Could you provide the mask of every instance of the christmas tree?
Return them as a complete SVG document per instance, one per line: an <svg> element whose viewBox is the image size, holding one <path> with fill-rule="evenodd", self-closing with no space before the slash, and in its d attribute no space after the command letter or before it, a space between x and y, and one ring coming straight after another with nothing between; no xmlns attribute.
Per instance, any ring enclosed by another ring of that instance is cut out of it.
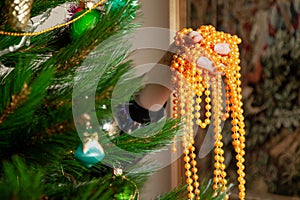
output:
<svg viewBox="0 0 300 200"><path fill-rule="evenodd" d="M128 58L130 44L126 36L133 32L138 26L134 21L140 6L136 0L114 0L94 2L90 1L75 3L70 8L71 17L63 23L38 32L34 32L48 17L52 9L68 1L31 0L20 2L8 0L0 3L1 14L0 23L0 88L1 92L0 109L0 133L1 137L0 148L1 163L0 172L0 195L2 199L139 199L139 191L146 179L158 167L151 162L141 162L142 158L149 154L161 151L170 146L174 138L180 131L177 120L159 121L139 129L130 129L127 125L126 133L115 118L116 114L123 123L127 122L122 113L122 103L132 98L130 91L136 89L132 82L139 83L141 77L127 80L132 62ZM218 195L212 189L212 181L203 183L200 187L202 199L224 199L224 191ZM185 187L180 188L158 197L158 199L172 199L185 198ZM118 99L112 99L112 92L118 92ZM31 17L38 17L37 22L32 23ZM118 81L118 88L114 87Z"/></svg>

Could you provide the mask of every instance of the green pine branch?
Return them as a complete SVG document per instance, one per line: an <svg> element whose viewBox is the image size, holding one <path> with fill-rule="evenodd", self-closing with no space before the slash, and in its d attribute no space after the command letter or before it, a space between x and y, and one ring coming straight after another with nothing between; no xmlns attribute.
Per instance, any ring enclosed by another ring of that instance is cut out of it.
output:
<svg viewBox="0 0 300 200"><path fill-rule="evenodd" d="M213 182L210 178L209 180L204 179L201 183L199 188L200 190L200 194L199 196L201 200L225 200L227 195L230 195L230 189L232 186L233 185L229 185L225 191L217 190L218 191L213 190ZM176 200L183 199L181 200L187 199L187 195L188 193L186 190L187 185L184 185L163 195L158 197L157 200L163 200L178 199Z"/></svg>

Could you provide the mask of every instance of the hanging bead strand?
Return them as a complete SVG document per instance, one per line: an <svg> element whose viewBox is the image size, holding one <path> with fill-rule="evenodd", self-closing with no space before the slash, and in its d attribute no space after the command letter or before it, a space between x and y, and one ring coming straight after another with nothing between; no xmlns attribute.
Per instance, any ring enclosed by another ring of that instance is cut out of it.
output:
<svg viewBox="0 0 300 200"><path fill-rule="evenodd" d="M212 79L213 83L212 82L213 104L213 109L214 129L215 137L214 135L215 141L215 165L214 163L215 169L214 174L215 176L213 180L214 182L213 188L216 190L220 188L225 189L226 189L226 184L227 184L225 168L224 159L225 161L223 154L224 154L222 138L221 130L222 100L221 82L221 78L218 74L217 77Z"/></svg>
<svg viewBox="0 0 300 200"><path fill-rule="evenodd" d="M234 131L239 131L239 137L237 141L236 139L236 150L237 154L236 157L238 162L237 163L238 170L237 170L239 185L238 184L239 192L239 199L244 200L246 195L245 192L245 182L246 184L245 177L245 173L244 171L245 167L244 163L245 161L244 157L245 153L244 149L245 147L245 133L246 133L244 128L245 126L242 106L243 104L241 100L242 98L241 92L242 90L240 86L240 80L241 75L239 71L238 70L235 77L236 79L235 83L236 87L236 93L235 91L236 96L234 98L234 103L237 109L237 115L238 123L237 125L238 129Z"/></svg>
<svg viewBox="0 0 300 200"><path fill-rule="evenodd" d="M182 144L184 148L184 158L186 173L185 171L186 178L187 176L186 181L188 185L187 188L188 194L188 198L193 199L195 196L193 192L194 188L193 185L194 181L192 177L191 167L190 160L191 162L189 147L191 146L189 134L188 116L190 115L186 114L187 109L186 106L188 105L187 100L188 97L185 82L186 82L182 74L178 72L179 81L178 79L179 90L178 92L180 96L180 103L179 101L180 109L180 113L181 119L183 123L183 129Z"/></svg>
<svg viewBox="0 0 300 200"><path fill-rule="evenodd" d="M196 177L194 176L197 175L198 170L196 165L197 163L195 159L196 159L195 149L194 144L194 125L193 121L194 117L193 111L194 113L194 104L195 102L193 97L194 95L194 88L188 82L187 84L187 92L186 90L188 100L187 101L187 116L188 122L189 140L190 141L189 154L191 160L190 161L191 167L192 165L191 172L193 173L192 177ZM200 193L199 187L200 183L199 184L198 180L193 179L194 194L196 199L200 199L199 195Z"/></svg>

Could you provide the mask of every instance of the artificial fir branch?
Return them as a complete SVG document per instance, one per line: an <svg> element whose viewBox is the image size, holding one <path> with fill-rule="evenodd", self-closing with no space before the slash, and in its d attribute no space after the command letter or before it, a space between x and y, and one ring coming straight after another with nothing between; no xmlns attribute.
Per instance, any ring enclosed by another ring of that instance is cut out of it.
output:
<svg viewBox="0 0 300 200"><path fill-rule="evenodd" d="M7 165L1 166L0 195L8 193L8 198L28 199L26 195L32 195L36 199L113 199L116 191L112 186L114 182L111 178L111 169L103 164L114 164L116 160L132 163L136 157L125 158L116 154L115 147L110 146L110 138L106 134L99 138L105 148L106 158L104 162L97 164L91 168L87 168L80 164L74 157L74 150L81 141L73 124L71 93L75 82L74 77L83 81L82 88L90 89L88 78L96 80L97 76L101 76L96 91L96 107L97 117L100 122L112 118L110 111L111 102L121 102L126 98L130 98L129 91L134 88L131 80L117 89L113 85L125 74L127 78L131 75L126 73L132 63L127 62L129 45L123 37L129 34L137 25L132 22L132 16L136 11L137 7L131 5L136 2L132 0L124 0L125 5L115 10L108 8L106 13L102 16L96 28L87 32L78 40L72 42L68 36L68 29L61 29L31 38L31 46L25 46L17 51L1 57L0 61L9 67L15 67L15 71L7 79L2 89L4 99L1 103L6 101L6 96L11 96L8 85L10 84L17 88L27 80L29 86L32 90L28 97L0 126L0 155ZM176 121L171 120L166 122L162 130L155 129L155 125L151 125L143 130L137 130L133 133L139 136L146 136L148 131L156 133L149 137L135 138L126 134L117 136L112 139L118 147L130 152L134 152L139 160L145 153L163 151L171 142L174 135L179 133ZM32 10L32 16L42 13L47 9L67 1L35 0ZM153 162L138 169L143 172L135 175L131 174L127 176L140 187L150 173L142 171L150 168ZM6 48L18 42L18 38L0 36L0 49ZM15 184L19 177L23 177L25 191L16 190ZM110 99L113 88L124 95L119 99ZM18 163L9 159L17 154L25 160ZM91 59L88 68L80 68L80 66L86 59ZM124 188L131 183L121 182L114 186L118 188ZM90 53L96 53L96 58L89 58ZM134 80L137 85L141 82L139 78ZM83 73L76 74L79 67ZM107 109L99 109L106 104ZM20 165L23 170L18 171ZM5 187L7 183L11 187ZM15 170L4 170L10 168Z"/></svg>
<svg viewBox="0 0 300 200"><path fill-rule="evenodd" d="M18 107L19 106L24 102L25 102L28 97L28 96L30 92L30 88L27 87L29 86L25 83L22 88L21 92L19 94L15 95L13 95L11 99L12 99L10 103L5 110L3 110L2 114L0 116L0 124L4 122L8 115L14 112Z"/></svg>

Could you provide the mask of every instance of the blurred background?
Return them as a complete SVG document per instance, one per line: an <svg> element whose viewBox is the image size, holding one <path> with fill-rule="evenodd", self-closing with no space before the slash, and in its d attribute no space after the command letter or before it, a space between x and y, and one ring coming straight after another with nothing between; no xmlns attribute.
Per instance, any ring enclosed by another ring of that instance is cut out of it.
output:
<svg viewBox="0 0 300 200"><path fill-rule="evenodd" d="M195 29L202 25L212 24L220 31L238 35L242 40L240 47L241 58L243 97L247 133L246 164L248 199L276 199L280 200L299 199L300 193L300 0L242 0L238 1L230 0L169 0L161 1L155 0L151 1L141 0L143 16L140 20L144 22L144 26L151 26L168 28L178 30L184 27L191 27ZM184 170L181 160L154 175L145 187L145 192L163 191L173 187L180 181ZM232 150L230 130L231 126L229 120L225 125L223 130L226 156L230 181L234 183L236 179L235 155ZM212 154L198 161L202 179L212 177L213 156ZM200 147L207 130L200 130L197 139ZM154 184L158 181L163 181L164 187ZM155 52L148 52L147 57ZM169 40L172 42L172 35ZM158 57L162 55L160 51Z"/></svg>
<svg viewBox="0 0 300 200"><path fill-rule="evenodd" d="M188 27L196 28L204 24L213 24L218 30L238 35L244 41L240 44L243 90L243 96L247 133L246 170L250 199L298 199L300 192L300 86L300 0L242 0L238 1L228 0L188 0L185 21ZM223 131L228 150L230 153L230 123L226 123ZM232 180L235 180L234 164L229 152L226 158L230 167L228 167ZM210 167L206 167L208 174L212 173ZM272 196L274 194L281 196Z"/></svg>

